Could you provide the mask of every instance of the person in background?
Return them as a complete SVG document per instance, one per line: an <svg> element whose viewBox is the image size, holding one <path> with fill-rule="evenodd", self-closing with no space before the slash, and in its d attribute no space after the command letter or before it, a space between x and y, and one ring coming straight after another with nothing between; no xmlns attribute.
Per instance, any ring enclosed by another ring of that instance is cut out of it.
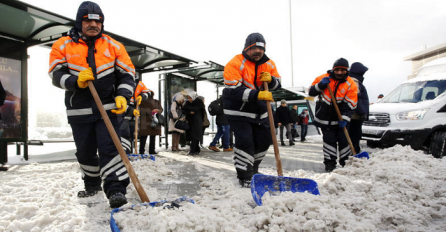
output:
<svg viewBox="0 0 446 232"><path fill-rule="evenodd" d="M291 126L290 111L287 105L286 100L282 99L281 101L281 105L277 108L276 113L277 115L278 125L280 128L280 136L281 144L282 146L286 146L283 139L283 133L284 127L286 130L287 137L289 140L289 145L293 147L294 143L292 140L293 139L291 135Z"/></svg>
<svg viewBox="0 0 446 232"><path fill-rule="evenodd" d="M299 122L299 116L297 112L298 107L296 106L298 105L293 105L291 110L290 111L290 118L292 126L291 131L292 141L295 142L295 138L298 137L299 137L299 135L297 131L298 126Z"/></svg>
<svg viewBox="0 0 446 232"><path fill-rule="evenodd" d="M141 117L140 124L140 129L139 133L140 137L140 141L139 154L145 154L145 147L148 136L149 138L149 145L148 154L157 154L155 147L156 141L156 137L161 135L161 125L158 123L151 123L154 122L158 122L158 117L162 117L163 109L159 100L154 99L154 95L153 91L150 91L150 97L143 101L142 102L140 108Z"/></svg>
<svg viewBox="0 0 446 232"><path fill-rule="evenodd" d="M246 39L244 48L241 54L236 55L225 67L223 76L225 87L223 91L224 113L234 133L235 142L234 147L234 164L237 172L237 176L239 183L242 187L250 188L252 176L258 172L258 168L266 153L270 145L271 139L267 109L267 104L274 100L271 92L267 91L262 87L266 81L270 91L276 90L281 88L281 78L277 70L276 64L265 55L266 45L264 37L259 33L252 33Z"/></svg>
<svg viewBox="0 0 446 232"><path fill-rule="evenodd" d="M351 67L349 76L354 80L358 87L358 100L357 107L354 112L352 116L348 130L351 141L357 154L361 151L360 146L360 141L362 137L362 126L363 122L368 120L369 114L369 100L366 88L363 84L364 79L364 75L369 69L360 62L354 62Z"/></svg>
<svg viewBox="0 0 446 232"><path fill-rule="evenodd" d="M217 132L213 140L210 144L208 148L209 149L216 152L220 152L220 151L216 146L217 143L220 138L222 138L222 144L224 153L225 152L232 152L233 150L230 146L230 127L229 123L224 114L223 110L223 102L221 96L218 100L221 107L221 112L217 112L216 114L216 118Z"/></svg>
<svg viewBox="0 0 446 232"><path fill-rule="evenodd" d="M301 142L304 142L306 140L305 138L307 134L308 129L308 125L309 119L308 109L304 109L299 116L300 117L301 133Z"/></svg>
<svg viewBox="0 0 446 232"><path fill-rule="evenodd" d="M140 116L140 112L136 109L135 100L136 95L136 102L139 104L144 100L148 98L150 93L144 84L140 80L134 92L134 96L132 97L124 115L124 119L120 127L121 135L121 144L125 150L126 154L133 154L132 148L134 144L135 132L135 118ZM134 153L137 153L136 149Z"/></svg>
<svg viewBox="0 0 446 232"><path fill-rule="evenodd" d="M377 102L381 101L384 96L383 94L379 94L377 100Z"/></svg>
<svg viewBox="0 0 446 232"><path fill-rule="evenodd" d="M203 138L205 133L206 127L207 129L210 125L210 122L207 115L206 110L204 111L203 126L202 124L203 129L202 136L200 142L200 148L204 148L203 143ZM198 96L198 99L202 100L204 106L205 102L205 98L202 96Z"/></svg>
<svg viewBox="0 0 446 232"><path fill-rule="evenodd" d="M123 44L103 33L104 15L98 4L88 1L81 3L78 9L74 28L69 31L67 36L59 38L52 46L49 64L49 75L54 86L65 90L65 104L67 108L67 114L68 122L71 126L76 147L76 156L80 166L85 187L85 191L80 191L77 197L84 197L94 195L101 190L101 182L103 182L103 189L108 199L111 208L117 208L127 203L126 195L126 189L130 182L128 174L109 132L88 87L88 82L92 81L113 126L119 138L120 136L119 128L128 102L132 96L136 85L135 80L135 68ZM73 54L83 54L77 56Z"/></svg>
<svg viewBox="0 0 446 232"><path fill-rule="evenodd" d="M191 143L190 148L188 155L194 156L200 154L201 149L200 148L199 143L203 136L203 123L205 111L205 107L203 101L199 99L197 93L194 91L188 91L187 97L188 103L187 101L183 108L183 112L185 115L190 127L189 133Z"/></svg>
<svg viewBox="0 0 446 232"><path fill-rule="evenodd" d="M181 134L182 134L186 133L184 132L186 131L175 128L175 121L179 119L182 115L182 109L184 100L184 96L181 92L177 92L172 98L171 106L170 110L169 119L169 125L168 130L172 135L172 144L171 149L174 153L180 151L179 146L180 138Z"/></svg>
<svg viewBox="0 0 446 232"><path fill-rule="evenodd" d="M341 58L334 62L333 68L326 73L316 78L309 89L309 95L319 97L316 107L316 113L314 121L315 125L321 128L323 136L323 148L325 169L328 173L332 171L336 168L337 160L337 153L339 150L339 164L343 167L349 155L353 155L342 128L347 127L354 110L357 106L357 86L348 73L349 65L348 60ZM343 121L339 120L338 115L332 102L328 87L329 86L337 102Z"/></svg>

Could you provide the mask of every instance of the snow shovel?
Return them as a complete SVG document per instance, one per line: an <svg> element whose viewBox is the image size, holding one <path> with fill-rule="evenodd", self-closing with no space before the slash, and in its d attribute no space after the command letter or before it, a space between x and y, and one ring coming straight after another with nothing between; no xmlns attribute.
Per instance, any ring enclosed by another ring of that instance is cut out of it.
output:
<svg viewBox="0 0 446 232"><path fill-rule="evenodd" d="M280 193L284 191L299 192L307 192L311 193L315 195L319 195L319 193L317 184L314 180L303 178L283 177L282 166L277 142L273 116L272 113L271 104L267 101L267 107L270 127L274 150L275 155L276 165L278 176L275 176L259 174L254 175L251 182L251 192L254 200L258 206L262 205L261 199L265 192L267 192L271 195L280 195ZM264 90L268 92L268 86L267 82L263 82Z"/></svg>
<svg viewBox="0 0 446 232"><path fill-rule="evenodd" d="M354 157L359 158L365 158L369 159L369 154L365 151L361 152L358 154L356 154L356 152L351 141L349 134L346 127L343 127L343 130L350 147ZM343 119L337 104L336 100L332 91L331 87L329 85L327 86L333 103L338 116L339 121L343 121Z"/></svg>
<svg viewBox="0 0 446 232"><path fill-rule="evenodd" d="M116 147L125 166L131 180L142 202L151 202L147 196L145 191L141 185L133 168L129 161L129 160L126 154L110 120L104 108L96 90L92 82L93 81L87 81L88 85L92 95L108 130Z"/></svg>

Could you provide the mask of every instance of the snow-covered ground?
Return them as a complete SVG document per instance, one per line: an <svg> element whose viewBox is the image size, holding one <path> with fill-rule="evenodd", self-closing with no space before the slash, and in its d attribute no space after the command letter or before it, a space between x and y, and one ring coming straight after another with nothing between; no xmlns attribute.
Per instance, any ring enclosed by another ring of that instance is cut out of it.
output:
<svg viewBox="0 0 446 232"><path fill-rule="evenodd" d="M194 163L196 168L208 174L198 178L200 189L196 196L190 196L196 203L183 205L179 210L145 207L130 209L131 203L123 206L124 210L113 215L121 231L315 231L446 231L446 160L435 159L430 156L406 147L398 146L384 150L374 149L370 160L351 159L345 168L340 168L329 174L300 170L284 170L284 176L314 179L318 184L321 195L317 196L306 193L295 193L285 192L280 196L263 196L263 206L256 206L249 189L240 188L234 175L229 175L198 163L195 158L179 155L177 159L157 157L156 162L145 160L131 162L149 198L153 201L163 200L157 189L151 186L165 183L172 179L183 178L174 170L169 168L169 163L181 161ZM106 199L102 193L89 198L80 199L75 195L82 185L78 163L71 161L54 163L37 163L17 166L12 170L0 173L2 184L0 191L0 231L109 231L110 208ZM127 195L128 199L139 199L136 189L130 184ZM276 175L276 170L269 168L259 170L266 174Z"/></svg>

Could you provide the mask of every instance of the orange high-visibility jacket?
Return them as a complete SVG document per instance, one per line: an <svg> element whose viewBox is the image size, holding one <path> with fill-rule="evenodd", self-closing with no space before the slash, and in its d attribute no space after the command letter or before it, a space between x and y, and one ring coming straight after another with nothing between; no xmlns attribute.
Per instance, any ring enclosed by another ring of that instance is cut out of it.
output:
<svg viewBox="0 0 446 232"><path fill-rule="evenodd" d="M59 39L54 43L50 54L49 69L49 76L51 77L53 85L65 90L65 104L67 108L68 122L86 122L95 120L97 108L90 92L89 88L82 89L78 87L77 82L79 72L89 67L88 59L89 47L87 43L80 38L77 44L70 36L66 36ZM90 43L90 54L94 54L95 67L92 68L95 79L93 83L96 89L104 107L107 110L108 116L117 116L109 111L116 108L114 97L119 96L123 96L128 100L132 97L135 86L135 68L130 59L130 58L123 45L104 33L102 37L95 40L94 45Z"/></svg>
<svg viewBox="0 0 446 232"><path fill-rule="evenodd" d="M268 85L269 90L281 89L281 78L277 70L276 64L265 55L256 63L246 59L242 53L234 57L225 67L223 76L224 78L225 89L223 91L223 98L224 112L228 120L246 120L255 122L264 121L268 115L265 101L261 101L257 100L259 91L263 90L263 84L260 80L260 74L263 72L268 72L272 75L272 80Z"/></svg>
<svg viewBox="0 0 446 232"><path fill-rule="evenodd" d="M148 89L142 81L139 81L134 92L134 96L130 99L130 103L128 105L124 119L130 120L134 120L134 116L133 113L134 109L136 109L135 97L138 97L140 94L142 98L142 101L144 101L148 99L148 97L154 97L152 96L153 92L149 89Z"/></svg>
<svg viewBox="0 0 446 232"><path fill-rule="evenodd" d="M347 77L342 80L336 80L330 77L330 81L329 85L332 90L334 95L341 114L344 121L348 121L349 122L354 110L357 106L358 97L357 96L358 89L356 84L351 77ZM324 77L328 77L330 73L326 73L316 78L312 84L309 91L309 96L319 96L319 100L316 107L315 124L321 127L325 127L333 125L338 125L339 118L332 103L328 87L324 89L320 88L318 84Z"/></svg>

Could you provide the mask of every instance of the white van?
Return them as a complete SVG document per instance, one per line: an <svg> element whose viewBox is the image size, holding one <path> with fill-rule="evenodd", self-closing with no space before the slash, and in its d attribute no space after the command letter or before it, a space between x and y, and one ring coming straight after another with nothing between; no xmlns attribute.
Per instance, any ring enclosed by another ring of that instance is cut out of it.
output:
<svg viewBox="0 0 446 232"><path fill-rule="evenodd" d="M367 140L367 145L371 147L380 146L392 146L396 144L409 145L414 149L422 149L435 157L440 158L446 155L446 151L445 147L446 141L446 58L440 58L424 65L420 69L417 77L403 83L387 95L381 101L370 106L370 114L369 121L364 122L362 130L363 134L362 139Z"/></svg>

